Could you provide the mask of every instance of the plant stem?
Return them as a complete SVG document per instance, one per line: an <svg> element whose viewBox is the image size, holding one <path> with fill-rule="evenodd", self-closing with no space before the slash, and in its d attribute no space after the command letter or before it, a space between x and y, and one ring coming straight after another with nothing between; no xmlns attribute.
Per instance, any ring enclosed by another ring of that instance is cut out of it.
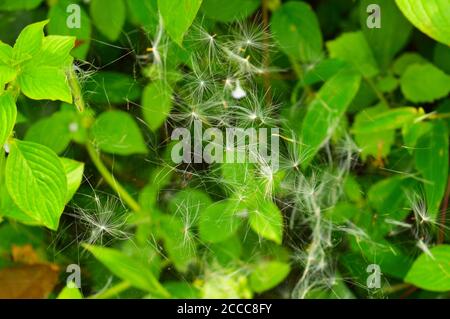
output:
<svg viewBox="0 0 450 319"><path fill-rule="evenodd" d="M385 105L389 107L389 103L382 92L378 89L373 81L369 78L365 78L366 81L377 96L381 102L385 104Z"/></svg>
<svg viewBox="0 0 450 319"><path fill-rule="evenodd" d="M126 190L114 177L109 171L101 160L100 156L93 146L91 142L88 141L86 144L86 148L89 155L92 161L102 176L105 180L115 192L119 195L120 199L124 201L133 211L138 212L142 209L140 206L134 199ZM82 92L75 73L72 68L68 73L68 79L71 89L74 101L74 105L75 104L79 113L84 113L86 109L84 100L82 94Z"/></svg>
<svg viewBox="0 0 450 319"><path fill-rule="evenodd" d="M73 68L72 67L68 73L68 78L70 89L71 87L72 94L74 101L73 101L79 112L82 113L85 111L85 103L83 98L81 89L77 78Z"/></svg>
<svg viewBox="0 0 450 319"><path fill-rule="evenodd" d="M88 298L91 299L108 299L115 296L124 291L130 288L132 286L127 281L123 281L111 287L105 291L101 292L90 297Z"/></svg>
<svg viewBox="0 0 450 319"><path fill-rule="evenodd" d="M119 196L133 211L138 212L142 209L140 206L134 199L125 189L114 177L109 171L103 163L98 152L94 148L91 143L88 142L86 145L86 148L91 159L97 169L105 180L110 186Z"/></svg>

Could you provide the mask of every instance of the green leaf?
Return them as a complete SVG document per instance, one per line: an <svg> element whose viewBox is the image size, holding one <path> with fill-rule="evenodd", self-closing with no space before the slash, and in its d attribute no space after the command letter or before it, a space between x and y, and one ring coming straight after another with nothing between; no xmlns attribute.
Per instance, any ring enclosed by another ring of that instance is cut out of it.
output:
<svg viewBox="0 0 450 319"><path fill-rule="evenodd" d="M96 120L91 130L95 145L105 152L120 155L143 154L147 154L147 148L138 126L131 115L123 111L108 111L102 113Z"/></svg>
<svg viewBox="0 0 450 319"><path fill-rule="evenodd" d="M174 215L181 215L185 219L189 220L193 224L195 225L201 212L213 203L210 197L205 193L199 190L188 188L180 191L176 193L174 197L170 201L168 207L169 212Z"/></svg>
<svg viewBox="0 0 450 319"><path fill-rule="evenodd" d="M70 88L66 80L66 76L63 70L55 67L34 65L29 65L18 75L18 82L22 93L31 99L40 100L58 100L69 103L72 103L72 96Z"/></svg>
<svg viewBox="0 0 450 319"><path fill-rule="evenodd" d="M17 69L10 67L6 65L2 65L0 61L0 94L2 94L6 85L7 84L13 81L16 77L17 73Z"/></svg>
<svg viewBox="0 0 450 319"><path fill-rule="evenodd" d="M57 298L58 299L83 299L83 297L79 289L75 287L71 287L65 286L58 295Z"/></svg>
<svg viewBox="0 0 450 319"><path fill-rule="evenodd" d="M155 34L159 21L159 17L157 5L157 0L133 0L131 1L126 1L127 6L130 17L133 24L141 26L147 31L151 34Z"/></svg>
<svg viewBox="0 0 450 319"><path fill-rule="evenodd" d="M203 0L200 10L205 16L211 19L216 20L222 22L231 22L237 20L243 19L247 17L253 13L260 5L260 0L230 0L226 1L220 0Z"/></svg>
<svg viewBox="0 0 450 319"><path fill-rule="evenodd" d="M282 5L278 10L274 12L271 21L271 30L280 47L286 54L295 59L304 62L315 62L320 60L323 54L322 49L323 44L322 35L317 17L310 5L304 2L294 2L292 1Z"/></svg>
<svg viewBox="0 0 450 319"><path fill-rule="evenodd" d="M357 133L374 134L385 131L390 130L394 130L403 127L404 125L412 123L415 119L422 115L423 115L423 110L410 107L402 107L398 108L381 111L380 108L375 109L379 112L372 112L375 114L370 114L365 111L362 111L361 114L365 114L365 118L357 119L353 125L352 132Z"/></svg>
<svg viewBox="0 0 450 319"><path fill-rule="evenodd" d="M7 44L0 41L0 62L4 63L4 64L8 65L12 64L13 56L14 52L12 47Z"/></svg>
<svg viewBox="0 0 450 319"><path fill-rule="evenodd" d="M160 224L159 230L163 239L165 248L172 262L177 270L181 272L186 272L191 263L196 257L196 243L189 225L184 223L180 216L160 215L157 220Z"/></svg>
<svg viewBox="0 0 450 319"><path fill-rule="evenodd" d="M426 0L395 0L398 6L402 12L414 26L432 38L447 45L450 45L450 3L446 0L436 0L432 1Z"/></svg>
<svg viewBox="0 0 450 319"><path fill-rule="evenodd" d="M66 175L67 185L67 189L66 202L69 202L76 192L80 186L82 181L84 169L84 163L79 162L68 158L60 158L62 164Z"/></svg>
<svg viewBox="0 0 450 319"><path fill-rule="evenodd" d="M425 253L423 253L418 257L405 277L405 282L409 283L426 290L438 292L445 292L450 290L450 245L439 245L430 249L431 256Z"/></svg>
<svg viewBox="0 0 450 319"><path fill-rule="evenodd" d="M154 275L149 266L115 249L84 244L83 246L89 251L116 276L128 282L136 288L150 292L158 297L168 298L170 295L166 289L160 284Z"/></svg>
<svg viewBox="0 0 450 319"><path fill-rule="evenodd" d="M30 10L34 9L40 5L43 1L44 0L3 0L0 4L0 10L9 11L26 10Z"/></svg>
<svg viewBox="0 0 450 319"><path fill-rule="evenodd" d="M85 59L87 55L90 45L91 33L92 31L90 19L82 6L80 6L80 28L68 28L67 25L68 14L66 11L69 5L74 2L71 0L61 0L51 6L48 15L49 22L47 28L49 34L55 35L72 36L76 38L76 47L72 51L73 56L79 59Z"/></svg>
<svg viewBox="0 0 450 319"><path fill-rule="evenodd" d="M92 102L100 104L119 104L137 100L141 94L140 89L133 77L123 73L113 72L99 72L94 74L86 84L85 91L88 92L87 99Z"/></svg>
<svg viewBox="0 0 450 319"><path fill-rule="evenodd" d="M35 57L29 61L29 64L35 65L42 65L56 67L61 68L66 66L71 67L72 58L70 57L70 53L73 48L75 44L75 38L70 36L48 36L43 38L41 49Z"/></svg>
<svg viewBox="0 0 450 319"><path fill-rule="evenodd" d="M307 68L303 81L305 85L311 85L317 83L322 82L327 80L340 71L348 64L342 60L334 59L326 59L316 64L311 68Z"/></svg>
<svg viewBox="0 0 450 319"><path fill-rule="evenodd" d="M17 63L23 62L25 60L29 59L37 53L38 53L41 47L44 36L43 27L49 22L46 19L45 21L34 23L27 26L22 30L17 39L14 45L13 50L14 59L15 59Z"/></svg>
<svg viewBox="0 0 450 319"><path fill-rule="evenodd" d="M249 220L251 228L259 235L264 238L271 240L280 245L282 241L283 231L283 220L282 215L279 209L276 204L271 201L261 201L257 203L257 208L252 210L249 215Z"/></svg>
<svg viewBox="0 0 450 319"><path fill-rule="evenodd" d="M126 8L123 0L92 0L90 6L90 14L92 18L93 23L98 30L106 37L111 41L116 41L119 37L126 19Z"/></svg>
<svg viewBox="0 0 450 319"><path fill-rule="evenodd" d="M169 35L177 44L181 46L183 41L184 36L193 22L201 5L202 0L173 0L169 1L163 0L158 0L158 7L161 15L163 19L165 29Z"/></svg>
<svg viewBox="0 0 450 319"><path fill-rule="evenodd" d="M389 64L395 56L406 44L412 32L412 25L405 18L392 0L379 0L375 3L381 7L381 28L369 28L367 25L367 19L369 15L366 11L367 7L374 2L370 0L361 0L361 25L365 36L379 65L383 68L387 68Z"/></svg>
<svg viewBox="0 0 450 319"><path fill-rule="evenodd" d="M279 284L286 278L289 273L291 269L289 264L277 261L271 261L267 262L262 262L257 264L253 270L250 276L250 285L253 291L260 293L271 289L275 287Z"/></svg>
<svg viewBox="0 0 450 319"><path fill-rule="evenodd" d="M164 122L167 118L169 114L172 107L172 92L171 88L167 85L160 81L158 82L153 82L147 85L144 90L142 96L142 106L144 118L147 124L152 131L156 131Z"/></svg>
<svg viewBox="0 0 450 319"><path fill-rule="evenodd" d="M59 220L65 205L67 193L67 182L65 172L60 160L52 150L44 146L35 143L15 140L10 146L10 154L7 160L6 169L6 185L9 193L15 203L23 212L52 230L58 229Z"/></svg>
<svg viewBox="0 0 450 319"><path fill-rule="evenodd" d="M239 216L239 205L233 201L223 201L217 202L209 206L200 213L199 228L199 234L201 239L208 242L215 243L223 241L233 235L237 230L242 220Z"/></svg>
<svg viewBox="0 0 450 319"><path fill-rule="evenodd" d="M391 119L388 115L386 120L382 115L378 120L374 120L385 112L389 114L391 112L386 105L382 104L371 108L364 109L356 115L353 126L352 131L354 135L356 143L361 150L361 156L363 160L366 160L368 156L372 156L377 159L384 158L388 156L395 139L395 129L386 129L384 126L384 121L390 121ZM373 121L378 121L379 124L372 126L372 129L377 133L367 132L365 129L366 125L372 125Z"/></svg>
<svg viewBox="0 0 450 319"><path fill-rule="evenodd" d="M324 84L308 107L307 113L302 123L300 135L307 148L308 155L302 164L303 168L307 166L318 151L329 139L338 125L347 108L357 94L360 84L361 78L357 73L350 71L340 71Z"/></svg>
<svg viewBox="0 0 450 319"><path fill-rule="evenodd" d="M433 218L437 217L441 201L444 195L447 183L449 156L449 142L448 137L449 133L446 124L442 121L436 120L432 122L432 128L419 139L416 146L415 155L415 164L417 169L425 180L424 186L428 211Z"/></svg>
<svg viewBox="0 0 450 319"><path fill-rule="evenodd" d="M67 148L71 140L72 134L70 130L71 125L74 121L74 116L69 112L60 112L55 113L51 116L42 119L33 124L28 130L25 136L25 140L41 144L51 148L55 153L60 154Z"/></svg>
<svg viewBox="0 0 450 319"><path fill-rule="evenodd" d="M414 64L426 64L428 63L426 59L421 56L420 54L409 52L403 54L398 58L396 59L393 65L393 70L396 75L403 75L404 73L408 68L410 66Z"/></svg>
<svg viewBox="0 0 450 319"><path fill-rule="evenodd" d="M17 114L17 110L16 105L14 99L10 93L5 93L0 96L0 152L3 152L3 146L11 134L13 130L16 120Z"/></svg>
<svg viewBox="0 0 450 319"><path fill-rule="evenodd" d="M407 99L415 103L432 102L447 96L450 91L450 76L445 73L433 65L428 63L429 64L415 64L408 67L401 78L401 88L402 92Z"/></svg>
<svg viewBox="0 0 450 319"><path fill-rule="evenodd" d="M348 62L366 78L371 78L379 73L379 69L372 52L362 32L358 30L358 32L345 33L336 39L331 41L327 42L327 47L332 58L337 58Z"/></svg>

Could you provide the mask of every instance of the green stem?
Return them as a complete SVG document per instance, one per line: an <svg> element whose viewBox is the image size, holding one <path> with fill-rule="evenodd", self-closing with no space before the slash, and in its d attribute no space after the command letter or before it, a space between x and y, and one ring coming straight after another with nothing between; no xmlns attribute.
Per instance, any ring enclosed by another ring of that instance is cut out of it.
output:
<svg viewBox="0 0 450 319"><path fill-rule="evenodd" d="M86 145L86 148L91 159L97 169L105 180L110 186L119 196L133 211L138 212L142 209L140 206L134 199L125 189L114 177L109 171L103 163L98 152L94 148L91 143L88 142Z"/></svg>
<svg viewBox="0 0 450 319"><path fill-rule="evenodd" d="M91 299L108 299L112 297L116 296L122 292L130 288L132 286L127 281L123 281L113 286L105 291L101 292L90 297L88 298Z"/></svg>
<svg viewBox="0 0 450 319"><path fill-rule="evenodd" d="M138 212L141 210L141 207L119 182L113 176L106 167L102 161L98 152L94 148L91 142L89 140L86 144L86 148L91 159L97 169L105 180L110 186L119 196L133 211ZM79 113L84 113L86 109L85 104L80 86L76 74L72 68L68 73L68 79L71 89L74 101L74 105L75 104Z"/></svg>
<svg viewBox="0 0 450 319"><path fill-rule="evenodd" d="M389 103L382 92L378 89L373 81L369 78L365 78L366 81L377 96L381 102L385 104L385 105L389 107Z"/></svg>
<svg viewBox="0 0 450 319"><path fill-rule="evenodd" d="M85 108L85 103L83 98L81 89L76 75L72 67L68 73L68 78L70 89L71 87L72 94L74 101L73 101L79 112L82 113L85 111L86 107Z"/></svg>

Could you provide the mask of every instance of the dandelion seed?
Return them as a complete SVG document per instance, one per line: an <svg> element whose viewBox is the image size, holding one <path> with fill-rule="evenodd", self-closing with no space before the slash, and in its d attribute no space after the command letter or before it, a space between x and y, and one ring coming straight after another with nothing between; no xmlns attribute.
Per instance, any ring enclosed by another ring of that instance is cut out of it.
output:
<svg viewBox="0 0 450 319"><path fill-rule="evenodd" d="M234 90L232 91L232 95L235 99L239 100L243 98L247 95L245 91L242 88L240 84L239 80L236 81L236 86Z"/></svg>

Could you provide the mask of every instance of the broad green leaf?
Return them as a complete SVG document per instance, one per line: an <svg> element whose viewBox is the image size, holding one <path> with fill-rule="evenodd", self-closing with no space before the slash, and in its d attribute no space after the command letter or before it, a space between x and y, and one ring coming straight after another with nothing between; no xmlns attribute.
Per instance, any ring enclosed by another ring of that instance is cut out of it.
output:
<svg viewBox="0 0 450 319"><path fill-rule="evenodd" d="M168 282L164 282L164 286L169 293L170 293L173 298L178 299L199 299L200 295L198 289L192 284L188 282L182 281L178 282L172 281Z"/></svg>
<svg viewBox="0 0 450 319"><path fill-rule="evenodd" d="M408 67L401 78L401 88L402 92L407 99L412 102L417 103L432 102L447 96L450 91L450 76L431 64L415 64Z"/></svg>
<svg viewBox="0 0 450 319"><path fill-rule="evenodd" d="M12 64L13 56L14 52L12 47L7 44L0 41L0 62L4 63L4 64L8 65Z"/></svg>
<svg viewBox="0 0 450 319"><path fill-rule="evenodd" d="M158 0L158 7L161 15L163 19L165 29L169 35L177 44L181 46L183 41L184 36L193 22L201 5L202 0L173 0L169 1L163 0Z"/></svg>
<svg viewBox="0 0 450 319"><path fill-rule="evenodd" d="M133 0L129 1L126 1L128 12L130 15L130 19L133 24L141 26L147 31L151 34L155 33L159 22L159 18L157 4L157 0Z"/></svg>
<svg viewBox="0 0 450 319"><path fill-rule="evenodd" d="M67 25L67 20L70 19L70 15L76 14L77 12L67 13L67 8L74 2L71 0L61 0L52 5L48 13L48 18L50 21L47 27L49 34L55 35L72 36L76 38L76 46L72 51L73 56L79 59L85 59L89 50L91 35L91 23L89 17L81 5L80 7L80 23L79 28L69 28Z"/></svg>
<svg viewBox="0 0 450 319"><path fill-rule="evenodd" d="M242 250L241 242L239 238L239 233L230 237L223 241L209 245L210 253L213 258L217 260L220 264L225 266L230 263L233 263L234 260L238 260L241 256Z"/></svg>
<svg viewBox="0 0 450 319"><path fill-rule="evenodd" d="M72 138L71 125L74 121L74 116L69 112L64 112L60 111L55 113L51 116L42 119L33 124L28 130L25 136L25 140L41 144L51 148L55 153L60 154L66 149Z"/></svg>
<svg viewBox="0 0 450 319"><path fill-rule="evenodd" d="M253 209L249 214L249 220L251 228L259 235L264 238L271 240L278 244L281 244L283 235L283 220L282 215L279 209L276 204L271 201L266 201L257 202L257 208Z"/></svg>
<svg viewBox="0 0 450 319"><path fill-rule="evenodd" d="M83 299L83 297L79 289L75 287L72 288L72 287L65 286L58 295L57 298L58 299Z"/></svg>
<svg viewBox="0 0 450 319"><path fill-rule="evenodd" d="M313 66L313 68L308 68L305 73L303 80L305 85L311 85L317 83L322 82L327 80L340 71L348 64L342 60L334 59L326 59Z"/></svg>
<svg viewBox="0 0 450 319"><path fill-rule="evenodd" d="M60 160L52 150L44 146L35 143L15 140L10 146L10 154L7 160L6 169L6 185L9 193L17 206L28 215L54 231L58 228L59 220L65 205L67 193L67 182L65 172Z"/></svg>
<svg viewBox="0 0 450 319"><path fill-rule="evenodd" d="M123 0L92 0L90 6L90 14L92 18L93 23L98 30L106 37L111 41L116 41L119 37L121 33L123 25L124 25L126 16L126 8Z"/></svg>
<svg viewBox="0 0 450 319"><path fill-rule="evenodd" d="M437 217L441 201L444 195L447 183L449 160L449 143L448 136L449 134L447 126L443 121L437 120L432 122L432 128L418 140L415 151L415 164L417 169L425 180L424 186L428 211L433 218Z"/></svg>
<svg viewBox="0 0 450 319"><path fill-rule="evenodd" d="M379 108L375 109L379 112L373 112L373 114L370 114L365 111L362 111L361 114L365 114L365 117L360 120L358 118L355 122L352 129L352 132L357 133L374 134L385 131L398 129L404 126L404 125L412 123L415 119L422 115L423 115L423 110L410 107L399 107L401 108L391 109L383 111Z"/></svg>
<svg viewBox="0 0 450 319"><path fill-rule="evenodd" d="M191 228L189 224L185 224L181 217L165 215L159 216L157 221L159 224L159 231L164 242L164 246L172 262L177 270L181 272L185 272L188 270L188 266L196 259L196 242Z"/></svg>
<svg viewBox="0 0 450 319"><path fill-rule="evenodd" d="M277 261L270 261L264 262L264 261L257 264L253 270L250 276L250 285L253 291L260 293L271 289L275 287L279 284L286 278L289 273L291 269L289 264Z"/></svg>
<svg viewBox="0 0 450 319"><path fill-rule="evenodd" d="M10 93L6 92L0 96L0 152L3 152L3 146L12 133L16 120L17 114L17 110L16 105L14 99Z"/></svg>
<svg viewBox="0 0 450 319"><path fill-rule="evenodd" d="M203 0L200 10L205 16L211 19L216 20L222 22L229 22L246 18L250 15L260 6L261 2L258 0L230 0L226 1L220 0Z"/></svg>
<svg viewBox="0 0 450 319"><path fill-rule="evenodd" d="M388 114L387 119L382 117L376 121L375 119L385 112L389 114L391 112L384 103L374 107L364 109L357 114L354 121L352 132L354 135L356 143L361 150L361 156L363 160L366 160L368 156L372 156L377 159L385 158L389 155L392 144L393 145L395 138L395 129L387 129L384 127L385 121L390 121L391 119ZM365 131L366 125L371 125L375 122L379 121L379 125L375 125L371 128L377 132L375 133ZM361 132L357 130L361 128ZM408 113L407 115L412 115Z"/></svg>
<svg viewBox="0 0 450 319"><path fill-rule="evenodd" d="M392 68L395 74L400 76L404 74L404 73L408 68L410 66L414 64L428 64L427 60L417 53L408 52L403 54L398 58L397 58L393 64Z"/></svg>
<svg viewBox="0 0 450 319"><path fill-rule="evenodd" d="M142 97L142 106L144 118L147 124L152 131L156 131L164 122L168 116L172 107L172 91L170 87L162 82L152 82L146 86L143 92Z"/></svg>
<svg viewBox="0 0 450 319"><path fill-rule="evenodd" d="M169 203L168 207L168 211L174 215L178 215L189 221L193 224L197 223L200 212L201 212L213 203L209 195L199 190L188 188L180 191L176 193Z"/></svg>
<svg viewBox="0 0 450 319"><path fill-rule="evenodd" d="M297 60L304 62L315 62L320 60L323 54L322 49L322 35L317 17L310 5L304 2L295 2L291 1L284 4L277 10L274 13L271 20L271 30L281 49L289 56Z"/></svg>
<svg viewBox="0 0 450 319"><path fill-rule="evenodd" d="M377 213L384 214L393 214L397 210L402 209L406 199L405 192L402 188L403 182L405 180L398 176L393 176L395 177L386 178L372 185L368 192L368 201L370 205Z"/></svg>
<svg viewBox="0 0 450 319"><path fill-rule="evenodd" d="M71 91L66 79L64 71L58 68L49 66L29 65L18 75L18 82L22 93L31 99L40 100L58 100L69 103L72 103L72 96Z"/></svg>
<svg viewBox="0 0 450 319"><path fill-rule="evenodd" d="M85 91L88 92L87 99L92 102L100 104L121 104L136 100L141 96L140 88L133 78L133 77L123 73L113 72L99 72L94 74L86 84Z"/></svg>
<svg viewBox="0 0 450 319"><path fill-rule="evenodd" d="M414 26L432 38L447 45L450 45L450 3L446 0L435 0L431 1L427 0L395 0L398 6L402 12Z"/></svg>
<svg viewBox="0 0 450 319"><path fill-rule="evenodd" d="M242 219L239 215L240 212L238 204L233 201L223 201L214 203L209 206L200 213L199 224L199 234L201 239L208 242L215 243L223 241L233 235L237 230L242 220Z"/></svg>
<svg viewBox="0 0 450 319"><path fill-rule="evenodd" d="M379 73L378 65L368 44L362 32L358 30L358 32L345 33L336 39L331 41L327 42L327 47L332 58L337 58L348 62L366 78L371 78Z"/></svg>
<svg viewBox="0 0 450 319"><path fill-rule="evenodd" d="M0 4L0 10L10 11L23 10L30 10L34 9L40 5L43 1L44 0L3 0Z"/></svg>
<svg viewBox="0 0 450 319"><path fill-rule="evenodd" d="M367 19L369 15L366 11L368 6L374 2L370 0L361 0L361 25L365 36L370 46L374 56L378 63L382 68L386 68L394 57L406 44L412 32L412 26L405 18L392 0L379 0L375 3L381 7L381 28L369 28L367 25Z"/></svg>
<svg viewBox="0 0 450 319"><path fill-rule="evenodd" d="M16 78L17 74L17 69L10 67L6 65L2 65L0 61L0 94L2 94L6 85L11 82Z"/></svg>
<svg viewBox="0 0 450 319"><path fill-rule="evenodd" d="M422 253L416 260L409 271L405 278L405 282L409 283L426 290L438 292L443 292L450 291L450 245L439 245L430 249L431 256L426 253Z"/></svg>
<svg viewBox="0 0 450 319"><path fill-rule="evenodd" d="M358 74L352 71L340 71L323 85L313 101L309 104L307 112L302 124L300 136L308 151L308 155L302 164L303 168L307 166L318 151L329 139L338 125L344 113L356 95L360 86L361 78Z"/></svg>
<svg viewBox="0 0 450 319"><path fill-rule="evenodd" d="M325 218L333 222L333 224L345 224L351 221L354 217L358 215L359 211L358 207L356 207L356 205L346 202L339 202L331 208L325 212Z"/></svg>
<svg viewBox="0 0 450 319"><path fill-rule="evenodd" d="M148 265L117 250L103 247L84 244L83 246L89 251L116 276L128 282L135 287L152 293L153 294L158 297L168 298L170 295L166 289L160 284Z"/></svg>
<svg viewBox="0 0 450 319"><path fill-rule="evenodd" d="M404 147L407 148L408 152L412 154L414 151L416 147L418 139L432 129L432 122L419 122L408 125L407 125L402 128L402 132L404 144Z"/></svg>
<svg viewBox="0 0 450 319"><path fill-rule="evenodd" d="M84 163L79 162L68 158L60 158L66 175L67 183L67 189L66 202L69 202L76 192L80 186L82 181L84 169Z"/></svg>
<svg viewBox="0 0 450 319"><path fill-rule="evenodd" d="M103 151L109 153L121 155L142 154L147 154L147 148L138 126L131 115L123 111L108 111L100 114L91 129L94 144Z"/></svg>
<svg viewBox="0 0 450 319"><path fill-rule="evenodd" d="M44 36L43 27L49 22L46 19L45 21L34 23L27 26L22 30L17 39L14 45L13 50L14 59L19 62L29 59L36 54L40 50Z"/></svg>
<svg viewBox="0 0 450 319"><path fill-rule="evenodd" d="M35 57L31 59L29 63L34 65L42 65L56 67L60 68L65 67L71 67L72 58L70 57L70 53L73 48L75 44L75 38L70 36L46 36L43 40L41 49Z"/></svg>

